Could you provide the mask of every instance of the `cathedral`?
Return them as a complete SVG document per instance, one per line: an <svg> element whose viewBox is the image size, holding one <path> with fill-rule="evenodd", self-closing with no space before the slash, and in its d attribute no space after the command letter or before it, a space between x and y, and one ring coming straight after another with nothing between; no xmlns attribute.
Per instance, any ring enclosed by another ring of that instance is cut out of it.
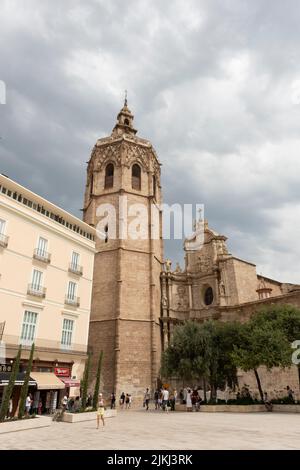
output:
<svg viewBox="0 0 300 470"><path fill-rule="evenodd" d="M101 388L108 397L114 391L119 397L122 392L129 393L139 402L142 398L146 388L154 389L159 385L160 354L168 345L175 326L189 319L204 321L209 319L245 321L264 305L289 303L300 307L300 285L286 284L257 274L255 265L234 256L228 252L225 236L210 228L207 221L200 218L195 224L194 233L184 241L185 259L184 271L178 264L173 270L171 260L163 260L161 174L160 163L153 147L149 141L139 137L133 123L134 116L129 109L126 100L118 115L116 123L110 136L97 140L88 163L84 207L84 221L95 228L103 217L98 210L99 206L113 206L116 214L116 232L120 232L125 215L120 201L122 196L126 196L128 212L134 204L141 204L147 208L149 229L158 221L159 237L148 236L138 240L125 237L111 237L109 223L104 227L104 236L96 238L96 246L89 339L90 348L93 353L92 378L94 380L100 350L104 351L101 381ZM265 372L265 384L274 388L274 377L278 384L290 383L293 388L298 385L298 375L296 370ZM249 375L240 373L240 383L256 384ZM157 208L157 217L151 209L152 205Z"/></svg>

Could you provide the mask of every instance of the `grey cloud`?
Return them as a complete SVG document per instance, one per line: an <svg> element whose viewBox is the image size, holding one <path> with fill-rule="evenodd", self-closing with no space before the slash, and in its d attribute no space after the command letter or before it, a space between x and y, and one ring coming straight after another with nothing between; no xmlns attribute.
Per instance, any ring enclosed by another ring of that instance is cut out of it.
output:
<svg viewBox="0 0 300 470"><path fill-rule="evenodd" d="M97 137L109 134L122 103L123 89L129 89L129 104L136 117L135 122L140 134L152 141L163 164L163 190L165 202L204 203L210 224L229 237L231 251L254 262L269 275L299 282L300 274L294 259L298 254L298 248L288 243L285 233L292 233L299 224L299 136L300 106L292 96L294 85L299 87L300 13L297 1L233 1L228 0L174 1L171 8L167 2L127 1L87 1L28 0L24 2L11 0L2 6L3 25L0 32L0 78L7 83L7 105L0 105L0 155L1 171L79 216L83 198L86 163ZM182 241L166 242L166 255L182 260Z"/></svg>

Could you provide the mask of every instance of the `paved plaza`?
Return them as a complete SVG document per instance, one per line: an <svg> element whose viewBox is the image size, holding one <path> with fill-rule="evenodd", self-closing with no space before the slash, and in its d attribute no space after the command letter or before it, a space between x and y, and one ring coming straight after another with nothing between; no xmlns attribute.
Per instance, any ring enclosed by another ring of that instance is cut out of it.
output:
<svg viewBox="0 0 300 470"><path fill-rule="evenodd" d="M95 423L91 421L73 424L63 423L52 423L50 427L0 434L0 449L29 449L33 450L42 449L111 449L115 450L136 449L164 449L168 450L193 449L300 449L300 416L296 414L280 413L189 413L183 412L167 413L151 411L143 411L125 410L119 412L116 418L107 419L105 429L95 429Z"/></svg>

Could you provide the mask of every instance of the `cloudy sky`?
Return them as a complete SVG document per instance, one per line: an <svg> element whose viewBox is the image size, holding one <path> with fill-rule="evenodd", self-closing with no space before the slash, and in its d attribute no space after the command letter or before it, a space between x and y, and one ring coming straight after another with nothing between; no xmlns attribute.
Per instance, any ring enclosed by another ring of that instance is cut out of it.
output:
<svg viewBox="0 0 300 470"><path fill-rule="evenodd" d="M257 263L258 272L287 282L300 282L300 27L299 0L175 0L171 2L136 0L71 0L0 0L0 78L7 86L7 104L0 106L0 171L75 214L82 208L86 163L96 139L110 133L123 100L124 89L128 90L129 106L135 115L135 123L140 135L151 140L162 162L164 202L204 203L206 217L214 229L228 236L230 249L235 255ZM182 260L181 241L166 244L166 256Z"/></svg>

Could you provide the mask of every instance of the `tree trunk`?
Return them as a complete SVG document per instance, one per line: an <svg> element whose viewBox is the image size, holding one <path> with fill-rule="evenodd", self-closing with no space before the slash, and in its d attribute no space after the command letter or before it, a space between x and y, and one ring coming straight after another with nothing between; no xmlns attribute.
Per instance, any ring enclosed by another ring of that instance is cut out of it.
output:
<svg viewBox="0 0 300 470"><path fill-rule="evenodd" d="M204 399L205 403L207 403L207 399L206 386L206 380L207 379L203 378L203 383L204 395Z"/></svg>
<svg viewBox="0 0 300 470"><path fill-rule="evenodd" d="M216 403L217 393L217 388L216 388L214 383L212 381L211 386L211 391L210 402L215 403Z"/></svg>
<svg viewBox="0 0 300 470"><path fill-rule="evenodd" d="M261 400L264 401L263 391L261 386L261 382L259 377L257 369L254 369L254 373L256 378L257 383L259 392L260 394Z"/></svg>

